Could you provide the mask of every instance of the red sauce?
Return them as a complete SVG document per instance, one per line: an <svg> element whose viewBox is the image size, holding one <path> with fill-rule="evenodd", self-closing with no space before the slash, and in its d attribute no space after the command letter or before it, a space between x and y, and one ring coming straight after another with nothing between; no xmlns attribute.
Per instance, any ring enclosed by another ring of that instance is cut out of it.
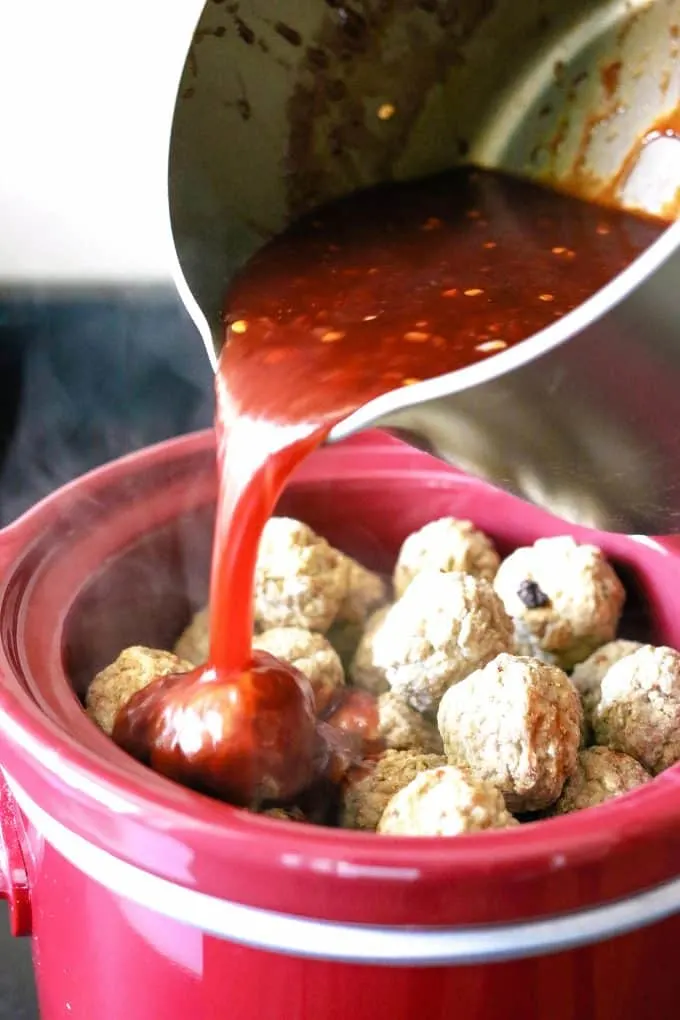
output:
<svg viewBox="0 0 680 1020"><path fill-rule="evenodd" d="M376 697L368 691L357 688L344 691L326 717L328 724L342 732L358 738L362 757L379 753L384 749L384 742L381 737L379 727L379 717Z"/></svg>
<svg viewBox="0 0 680 1020"><path fill-rule="evenodd" d="M289 476L304 457L324 440L333 425L373 398L392 389L459 369L521 342L581 303L618 273L660 234L663 224L593 205L494 173L459 169L426 181L390 185L346 199L307 217L262 250L236 278L226 302L226 338L216 382L218 456L220 479L212 570L210 665L185 676L160 679L133 698L118 716L113 738L141 760L170 777L241 804L290 799L321 776L337 776L352 758L352 748L339 738L359 734L360 754L375 747L375 703L350 692L347 707L335 707L330 725L316 722L309 683L297 671L250 647L253 628L253 579L260 535Z"/></svg>
<svg viewBox="0 0 680 1020"><path fill-rule="evenodd" d="M305 677L288 667L283 673L280 662L263 651L254 651L245 661L246 668L219 673L210 667L185 674L162 677L139 692L118 719L113 737L133 755L156 770L184 784L241 804L286 800L308 786L328 767L329 751L317 728L311 688Z"/></svg>

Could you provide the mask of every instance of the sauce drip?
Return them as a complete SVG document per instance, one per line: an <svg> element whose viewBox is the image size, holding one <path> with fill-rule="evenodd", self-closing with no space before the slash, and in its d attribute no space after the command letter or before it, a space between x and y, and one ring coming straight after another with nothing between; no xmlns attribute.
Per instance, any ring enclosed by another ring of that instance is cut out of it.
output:
<svg viewBox="0 0 680 1020"><path fill-rule="evenodd" d="M316 779L340 774L355 756L375 748L375 705L351 692L346 710L334 705L328 714L335 727L316 721L309 683L295 670L252 648L254 575L260 535L289 476L308 453L321 444L335 424L372 399L388 391L465 367L517 344L566 314L614 277L660 234L665 224L594 205L492 172L458 169L428 180L385 186L353 196L306 217L263 249L236 278L227 299L225 340L216 381L219 488L211 584L210 664L194 673L158 680L135 696L118 716L113 739L139 758L170 777L244 805L292 798ZM347 741L358 733L359 745Z"/></svg>

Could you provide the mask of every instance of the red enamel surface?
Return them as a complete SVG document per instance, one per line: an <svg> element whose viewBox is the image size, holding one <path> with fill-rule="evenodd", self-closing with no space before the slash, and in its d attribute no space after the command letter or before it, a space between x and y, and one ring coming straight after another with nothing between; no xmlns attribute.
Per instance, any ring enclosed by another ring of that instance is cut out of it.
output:
<svg viewBox="0 0 680 1020"><path fill-rule="evenodd" d="M29 837L41 860L35 879L34 898L40 908L35 920L35 953L41 1020L216 1020L379 1020L593 1020L675 1020L680 987L675 950L680 935L679 916L634 934L576 951L488 966L415 969L336 964L256 951L212 938L191 927L173 922L112 894L82 876L29 829Z"/></svg>
<svg viewBox="0 0 680 1020"><path fill-rule="evenodd" d="M215 486L212 436L205 433L153 448L90 475L50 498L2 536L0 608L0 758L9 775L53 818L118 857L185 886L246 903L313 917L381 923L423 925L527 919L618 898L677 875L680 856L680 786L676 767L642 790L599 809L533 826L454 841L395 840L275 821L232 809L162 778L128 757L86 719L66 677L65 664L76 685L133 639L171 642L189 613L185 592L176 590L178 576L200 602L196 578L207 570ZM246 949L210 936L118 897L70 866L30 824L19 832L31 893L34 950L42 1020L148 1020L149 1016L211 1018L226 1010L231 1020L347 1020L436 1020L451 1016L473 1020L637 1020L643 1016L675 1018L680 980L674 961L680 918L588 948L514 963L418 970L315 962ZM680 645L680 540L644 541L574 529L375 433L319 452L297 473L281 508L301 517L374 567L388 565L406 532L447 511L470 517L495 536L502 549L564 530L600 541L621 567L630 588L628 630ZM129 563L122 588L115 573L127 552ZM188 552L177 557L185 536Z"/></svg>
<svg viewBox="0 0 680 1020"><path fill-rule="evenodd" d="M0 897L8 902L10 927L13 936L23 936L31 934L32 926L31 902L28 878L22 845L23 824L4 779L0 773Z"/></svg>
<svg viewBox="0 0 680 1020"><path fill-rule="evenodd" d="M77 676L79 654L94 670L132 640L172 640L189 609L176 592L154 602L151 574L162 575L162 560L150 559L149 574L118 589L106 580L123 552L141 541L139 558L153 535L169 527L168 549L176 548L179 534L190 535L190 551L202 544L187 515L209 506L214 498L212 438L203 434L156 447L94 473L52 497L6 534L8 549L2 593L0 719L2 763L30 797L68 827L111 853L180 884L235 901L311 917L385 924L450 924L527 919L615 899L675 876L680 845L680 784L673 768L648 787L593 811L521 828L454 841L386 839L363 834L281 823L245 813L179 787L130 759L87 720L65 676L64 656ZM444 512L470 517L495 536L502 549L566 530L581 538L595 538L636 579L630 607L649 614L650 635L680 646L680 564L670 542L662 544L568 528L540 511L458 474L397 442L369 437L316 453L297 474L281 505L374 566L387 565L405 534ZM71 608L84 598L94 576L102 593L80 635L80 650L64 629ZM149 598L141 613L136 598Z"/></svg>

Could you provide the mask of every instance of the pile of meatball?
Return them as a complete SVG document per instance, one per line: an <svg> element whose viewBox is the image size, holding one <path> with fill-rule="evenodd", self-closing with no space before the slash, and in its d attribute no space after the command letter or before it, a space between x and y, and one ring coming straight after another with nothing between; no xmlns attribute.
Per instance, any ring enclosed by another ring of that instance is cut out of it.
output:
<svg viewBox="0 0 680 1020"><path fill-rule="evenodd" d="M600 549L565 536L544 538L501 559L491 539L469 521L446 517L427 524L404 540L390 581L365 568L299 521L279 516L269 521L262 538L256 573L254 646L292 664L310 681L319 717L342 727L351 716L352 697L374 706L374 728L364 756L343 777L336 823L346 828L393 835L448 836L500 828L589 808L639 787L680 759L680 652L616 637L626 594L617 574ZM93 679L86 696L86 711L105 732L111 735L117 714L132 696L156 678L190 670L207 659L209 609L199 611L179 638L173 652L132 646ZM267 814L289 820L310 821L299 804L268 807Z"/></svg>

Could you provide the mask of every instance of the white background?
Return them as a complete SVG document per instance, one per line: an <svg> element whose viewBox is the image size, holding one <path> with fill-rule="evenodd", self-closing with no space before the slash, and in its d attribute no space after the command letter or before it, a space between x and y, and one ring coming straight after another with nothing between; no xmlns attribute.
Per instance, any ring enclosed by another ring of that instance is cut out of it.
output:
<svg viewBox="0 0 680 1020"><path fill-rule="evenodd" d="M13 0L0 1L0 283L162 281L169 279L166 168L170 123L178 81L192 32L204 4L200 0Z"/></svg>

